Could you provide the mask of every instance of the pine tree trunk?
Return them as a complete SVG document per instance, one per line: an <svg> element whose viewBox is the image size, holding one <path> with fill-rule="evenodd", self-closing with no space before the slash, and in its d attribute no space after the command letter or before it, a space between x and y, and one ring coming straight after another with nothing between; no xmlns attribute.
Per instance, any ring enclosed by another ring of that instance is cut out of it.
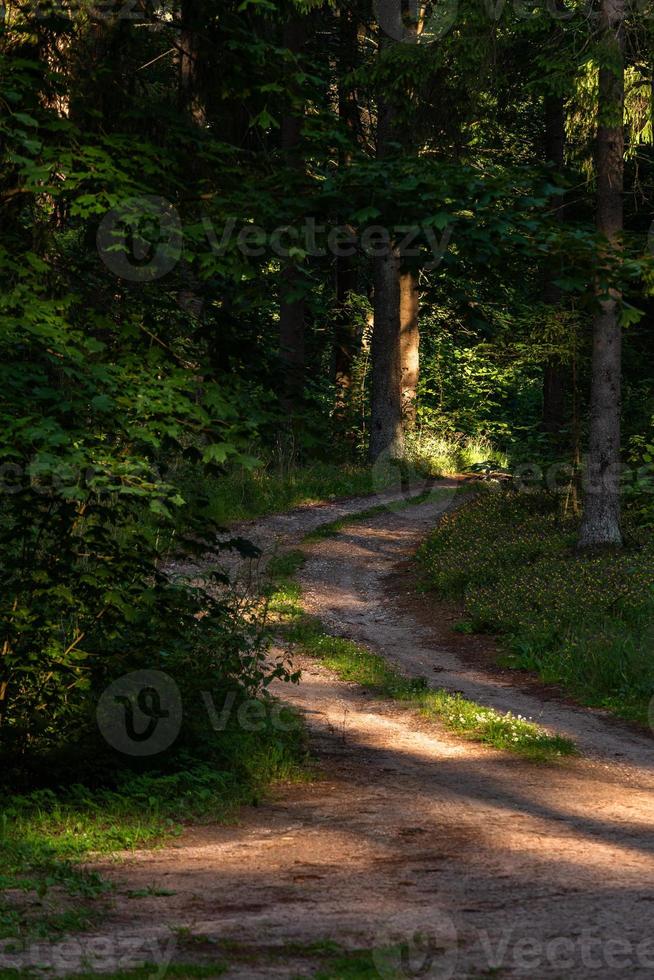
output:
<svg viewBox="0 0 654 980"><path fill-rule="evenodd" d="M200 61L201 57L198 38L203 22L202 12L198 10L197 0L182 0L180 15L181 20L178 50L180 107L183 113L199 126L206 126L206 111L202 94L202 88L200 80L201 66Z"/></svg>
<svg viewBox="0 0 654 980"><path fill-rule="evenodd" d="M353 367L358 345L359 333L348 301L351 293L357 290L357 261L354 255L339 255L336 259L336 306L334 342L335 352L334 363L335 395L334 418L341 422L345 419L352 386ZM338 71L338 102L339 120L353 143L356 139L358 116L356 95L350 86L346 86L343 79L357 67L357 19L352 11L342 8L339 13L340 23L340 45ZM344 169L350 165L351 159L350 147L339 149L339 166Z"/></svg>
<svg viewBox="0 0 654 980"><path fill-rule="evenodd" d="M305 370L305 300L293 295L299 284L298 272L292 259L283 260L280 281L280 314L279 337L281 372L281 405L292 420L301 412L304 394ZM296 108L287 110L282 119L281 132L282 154L288 167L297 174L302 174L304 167L301 150L303 111ZM296 56L302 52L307 36L307 26L306 17L296 14L291 16L284 28L284 46Z"/></svg>
<svg viewBox="0 0 654 980"><path fill-rule="evenodd" d="M566 423L565 411L566 399L567 373L560 357L553 355L545 363L543 383L543 428L547 433L558 434ZM555 166L559 172L563 170L565 157L565 112L563 96L550 94L545 101L545 156L547 161ZM555 271L550 268L544 290L544 302L553 307L561 306L561 291L554 283ZM563 209L557 197L556 214L562 220Z"/></svg>
<svg viewBox="0 0 654 980"><path fill-rule="evenodd" d="M372 364L372 385L371 428L369 454L373 461L383 454L396 459L404 458L403 400L403 352L401 298L404 292L407 321L411 323L406 340L417 342L419 338L418 328L417 289L401 287L402 272L401 257L390 235L386 254L375 259L374 329L371 348ZM399 121L396 106L379 91L377 111L377 157L382 160L391 153L391 143L401 142L405 148L408 144L410 135ZM396 43L383 35L380 41L380 57ZM413 369L418 369L414 351ZM415 21L415 31L419 30Z"/></svg>
<svg viewBox="0 0 654 980"><path fill-rule="evenodd" d="M352 385L354 359L357 354L359 335L349 302L350 295L356 291L357 281L357 271L353 257L343 256L336 259L336 306L334 332L335 355L334 364L336 392L334 410L334 419L343 421L346 416Z"/></svg>
<svg viewBox="0 0 654 980"><path fill-rule="evenodd" d="M594 321L589 445L583 515L579 539L579 548L621 545L620 510L621 341L620 296L616 289L599 299L599 310ZM615 259L620 247L619 238L623 228L624 80L624 0L602 0L600 23L603 47L603 63L599 75L599 119L597 143L597 228L607 238L606 257Z"/></svg>
<svg viewBox="0 0 654 980"><path fill-rule="evenodd" d="M417 275L408 269L400 274L400 347L401 369L401 406L405 429L410 430L415 427L417 390L420 363L419 354L419 296Z"/></svg>
<svg viewBox="0 0 654 980"><path fill-rule="evenodd" d="M404 447L400 391L401 385L400 328L400 257L394 244L390 241L386 255L375 258L374 325L371 348L372 374L371 428L369 452L372 462L383 456L393 459L402 459Z"/></svg>

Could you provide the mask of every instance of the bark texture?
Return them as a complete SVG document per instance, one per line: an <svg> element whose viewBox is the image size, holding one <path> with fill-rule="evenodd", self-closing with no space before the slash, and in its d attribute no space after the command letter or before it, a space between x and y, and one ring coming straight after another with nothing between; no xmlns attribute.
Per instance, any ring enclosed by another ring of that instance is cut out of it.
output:
<svg viewBox="0 0 654 980"><path fill-rule="evenodd" d="M374 327L371 348L372 372L370 458L374 461L383 455L393 459L402 459L404 447L401 404L400 307L400 257L396 248L390 242L386 254L375 259Z"/></svg>
<svg viewBox="0 0 654 980"><path fill-rule="evenodd" d="M543 383L543 427L545 431L554 434L559 433L567 421L565 416L566 401L567 371L559 356L554 355L549 357L545 365ZM559 171L563 170L565 158L565 110L563 97L559 95L549 95L545 101L545 158ZM556 270L549 269L543 295L545 303L553 307L561 306L561 291L555 284ZM563 220L563 206L557 197L555 205L558 219Z"/></svg>
<svg viewBox="0 0 654 980"><path fill-rule="evenodd" d="M369 453L373 461L383 454L399 460L404 456L403 395L403 360L405 352L402 331L404 316L408 327L406 337L406 351L419 340L418 321L417 288L402 282L405 274L414 279L410 273L403 273L399 252L390 235L386 254L375 259L374 327L371 350L372 364L372 384L371 427ZM377 158L383 159L391 154L396 144L402 144L404 151L410 144L410 134L399 124L396 104L380 96L377 107ZM411 374L417 383L417 349L408 360L407 390L411 385ZM383 35L379 45L381 58L396 42ZM417 35L418 22L414 16L407 29ZM398 1L398 15L410 12ZM409 412L416 409L412 398Z"/></svg>
<svg viewBox="0 0 654 980"><path fill-rule="evenodd" d="M294 296L300 284L298 271L292 260L283 260L280 284L280 310L279 349L282 375L281 394L282 406L290 418L295 418L301 410L304 396L305 364L305 300ZM301 149L303 118L303 109L294 105L283 115L281 129L281 143L282 155L288 167L297 177L303 173L304 165ZM308 25L306 16L296 14L291 16L284 28L284 46L296 56L301 54L307 39Z"/></svg>
<svg viewBox="0 0 654 980"><path fill-rule="evenodd" d="M334 418L343 421L346 415L353 381L353 367L359 344L359 331L353 317L349 301L350 294L357 290L357 260L355 255L339 255L336 259L336 305L334 329L334 365L335 395ZM356 93L344 80L357 64L357 20L354 11L343 8L340 12L340 32L338 106L339 120L352 143L357 139L358 125L358 111ZM351 164L351 152L349 147L339 148L339 165L343 170Z"/></svg>
<svg viewBox="0 0 654 980"><path fill-rule="evenodd" d="M613 290L601 299L593 327L593 352L589 442L583 515L579 541L579 548L621 545L620 508L621 342L621 329L619 320L620 294ZM599 120L597 142L597 228L606 238L605 259L616 259L620 246L619 239L623 228L624 84L624 0L603 0L600 12L600 25L603 42L603 63L599 75Z"/></svg>
<svg viewBox="0 0 654 980"><path fill-rule="evenodd" d="M419 346L420 337L419 330L419 300L418 279L414 272L407 270L400 273L400 348L401 370L401 406L404 423L407 430L414 428L416 420L416 404L420 365Z"/></svg>
<svg viewBox="0 0 654 980"><path fill-rule="evenodd" d="M177 52L179 68L179 97L181 110L200 127L205 126L207 121L205 104L202 94L201 67L202 56L200 48L199 32L203 23L203 14L195 0L181 0L181 25Z"/></svg>

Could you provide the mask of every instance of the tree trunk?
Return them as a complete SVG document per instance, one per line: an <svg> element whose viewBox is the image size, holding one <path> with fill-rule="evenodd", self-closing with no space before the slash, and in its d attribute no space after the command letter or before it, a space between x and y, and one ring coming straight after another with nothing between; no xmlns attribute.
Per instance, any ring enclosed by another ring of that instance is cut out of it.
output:
<svg viewBox="0 0 654 980"><path fill-rule="evenodd" d="M301 410L304 396L305 366L305 300L294 295L301 281L293 259L282 260L280 287L280 318L279 337L282 380L281 385L281 405L290 417L295 419ZM304 171L304 164L301 149L303 110L291 106L283 116L281 128L281 143L282 155L290 170L298 176ZM302 53L307 36L307 18L299 14L291 14L284 28L284 47L297 57ZM296 94L292 89L291 96L295 98Z"/></svg>
<svg viewBox="0 0 654 980"><path fill-rule="evenodd" d="M356 256L340 256L336 257L336 306L334 342L335 346L334 368L336 393L334 411L334 419L342 422L347 414L347 409L352 383L353 366L358 344L358 330L348 301L351 293L355 292L357 285L357 271ZM356 139L358 115L356 96L351 87L345 85L343 80L357 65L357 20L352 11L342 8L340 12L340 35L338 104L339 118L342 126L352 141ZM339 149L339 166L346 169L351 163L351 148Z"/></svg>
<svg viewBox="0 0 654 980"><path fill-rule="evenodd" d="M201 57L199 46L199 34L203 21L203 14L198 8L197 0L182 0L180 16L181 21L178 46L179 86L180 107L183 113L200 127L206 126L206 110L202 94L202 86L200 81Z"/></svg>
<svg viewBox="0 0 654 980"><path fill-rule="evenodd" d="M559 356L553 355L547 359L544 370L543 389L543 429L550 434L558 434L564 426L566 421L565 415L567 376L567 371ZM563 169L565 157L565 111L563 96L551 94L545 99L545 156L547 161L555 166L559 172ZM544 290L544 302L553 307L560 307L562 298L561 291L554 282L556 275L555 270L549 269ZM562 219L564 212L558 197L555 204L557 216Z"/></svg>
<svg viewBox="0 0 654 980"><path fill-rule="evenodd" d="M335 344L335 381L336 393L334 411L334 419L343 421L346 415L352 386L353 366L358 346L358 332L349 303L349 296L356 291L357 281L357 270L353 258L343 256L336 259L336 303L334 340Z"/></svg>
<svg viewBox="0 0 654 980"><path fill-rule="evenodd" d="M620 510L621 334L619 318L621 295L613 289L599 299L599 309L594 320L589 445L584 496L584 509L579 540L579 548L621 545ZM597 147L597 229L607 240L604 256L609 261L618 259L623 226L624 82L624 0L601 0L600 21L603 49L603 64L599 73L599 109Z"/></svg>
<svg viewBox="0 0 654 980"><path fill-rule="evenodd" d="M415 427L417 390L420 363L419 356L419 301L418 280L414 272L407 270L400 274L400 347L401 369L401 406L405 429L410 430Z"/></svg>
<svg viewBox="0 0 654 980"><path fill-rule="evenodd" d="M374 325L371 345L372 377L371 427L369 454L373 462L383 455L393 459L402 459L404 446L400 392L401 383L400 330L400 257L394 244L389 242L386 254L375 259Z"/></svg>
<svg viewBox="0 0 654 980"><path fill-rule="evenodd" d="M417 289L401 285L402 274L401 257L389 232L387 253L375 259L374 329L371 348L372 375L371 431L369 453L373 461L383 454L400 460L404 454L403 407L403 346L402 331L403 315L410 326L407 333L407 344L418 341L418 324ZM378 95L377 116L377 158L382 159L390 155L392 143L402 142L405 151L410 139L406 125L400 125L394 101L386 99L381 90ZM397 43L382 34L379 47L380 58ZM401 313L401 297L404 293L405 301ZM418 27L416 22L410 26L417 33ZM415 357L413 367L417 370Z"/></svg>

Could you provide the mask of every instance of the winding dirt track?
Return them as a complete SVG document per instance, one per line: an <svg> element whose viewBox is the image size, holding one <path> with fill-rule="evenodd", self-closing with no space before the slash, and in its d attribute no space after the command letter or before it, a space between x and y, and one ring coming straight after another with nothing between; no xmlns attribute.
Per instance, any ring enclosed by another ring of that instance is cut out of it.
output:
<svg viewBox="0 0 654 980"><path fill-rule="evenodd" d="M320 776L311 784L282 787L275 801L245 812L238 826L192 828L173 847L139 852L119 864L101 868L118 886L116 907L93 939L132 940L134 948L144 950L151 941L180 961L229 957L230 942L239 946L226 978L311 977L316 965L302 945L331 939L347 948L377 950L374 959L380 977L466 978L470 977L601 978L654 976L652 791L654 787L653 742L603 716L512 685L507 677L468 665L414 614L398 592L398 571L452 499L448 496L398 512L388 510L308 547L309 559L301 575L308 610L320 616L334 633L361 640L407 670L439 686L462 691L485 704L523 714L574 738L584 755L579 759L540 767L450 735L395 704L378 701L355 686L338 681L320 665L305 661L301 685L277 692L305 712ZM240 529L269 549L278 537L285 548L296 544L309 529L370 504L366 500L305 510ZM173 896L121 900L127 891L152 886L176 892ZM382 951L398 937L407 945L403 960Z"/></svg>

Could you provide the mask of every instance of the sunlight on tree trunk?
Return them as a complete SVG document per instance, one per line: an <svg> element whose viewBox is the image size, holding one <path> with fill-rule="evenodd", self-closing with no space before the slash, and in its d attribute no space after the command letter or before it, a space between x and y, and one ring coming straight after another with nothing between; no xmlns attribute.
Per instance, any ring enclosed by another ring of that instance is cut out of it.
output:
<svg viewBox="0 0 654 980"><path fill-rule="evenodd" d="M589 444L583 517L579 538L579 548L622 545L620 519L621 345L620 306L622 296L612 288L599 302L600 308L594 320ZM597 153L597 229L608 241L605 256L608 265L615 258L620 246L619 239L623 229L624 117L624 0L603 0L600 15L602 47L599 86Z"/></svg>
<svg viewBox="0 0 654 980"><path fill-rule="evenodd" d="M420 337L419 330L419 293L417 276L409 269L400 274L400 350L401 366L401 401L402 415L406 430L414 429L416 420L417 394L420 361L419 350Z"/></svg>
<svg viewBox="0 0 654 980"><path fill-rule="evenodd" d="M402 458L404 445L400 390L401 380L400 333L400 257L396 246L390 242L386 254L375 259L374 326L371 351L372 365L372 390L370 448L370 458L374 461L383 454L393 458Z"/></svg>

